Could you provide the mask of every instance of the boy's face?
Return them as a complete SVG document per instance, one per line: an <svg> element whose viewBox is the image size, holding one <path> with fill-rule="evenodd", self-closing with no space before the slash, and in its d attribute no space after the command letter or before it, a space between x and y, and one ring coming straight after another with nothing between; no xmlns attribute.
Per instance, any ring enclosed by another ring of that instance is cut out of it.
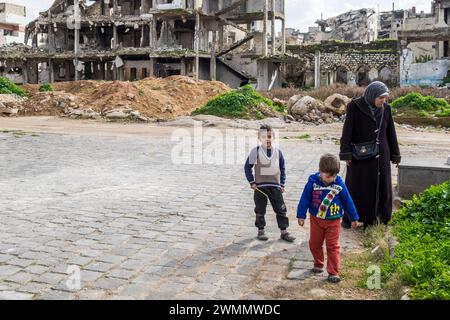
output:
<svg viewBox="0 0 450 320"><path fill-rule="evenodd" d="M328 185L333 183L336 180L337 174L332 175L328 173L322 172L320 172L320 177L323 182Z"/></svg>
<svg viewBox="0 0 450 320"><path fill-rule="evenodd" d="M268 147L266 148L271 148L273 139L273 135L272 131L261 131L259 134L259 139L263 146Z"/></svg>

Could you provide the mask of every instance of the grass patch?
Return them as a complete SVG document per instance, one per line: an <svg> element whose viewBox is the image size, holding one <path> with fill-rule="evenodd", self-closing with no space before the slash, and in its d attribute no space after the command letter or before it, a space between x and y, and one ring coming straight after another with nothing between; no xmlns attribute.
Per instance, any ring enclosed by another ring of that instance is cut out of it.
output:
<svg viewBox="0 0 450 320"><path fill-rule="evenodd" d="M193 112L192 115L208 114L220 117L229 118L254 119L263 119L270 116L275 116L278 114L286 114L286 108L284 105L274 104L270 99L266 98L260 94L249 84L238 89L220 95L214 98L204 105Z"/></svg>
<svg viewBox="0 0 450 320"><path fill-rule="evenodd" d="M432 116L445 117L450 116L450 105L446 99L440 98L436 98L432 96L424 96L418 92L414 92L398 98L392 102L392 106L394 111L396 115L401 116L414 116L427 117Z"/></svg>
<svg viewBox="0 0 450 320"><path fill-rule="evenodd" d="M406 202L406 205L395 214L392 222L393 226L393 231L399 242L395 249L395 257L387 260L383 265L382 272L385 277L390 277L394 274L398 273L402 282L411 286L410 297L414 299L450 299L450 181L439 185L430 187L422 195L416 196L411 200Z"/></svg>
<svg viewBox="0 0 450 320"><path fill-rule="evenodd" d="M389 245L390 231L385 225L380 224L368 228L364 231L360 231L363 244L366 250L360 253L344 254L342 258L342 278L346 280L350 286L360 291L361 295L379 299L398 300L402 297L404 284L400 279L398 271L390 274L383 273L383 266L390 258L390 247Z"/></svg>
<svg viewBox="0 0 450 320"><path fill-rule="evenodd" d="M25 132L21 130L13 130L3 129L5 130L0 130L0 133L9 133L13 135L13 136L17 138L25 136L29 134L33 137L39 137L40 135L36 133L31 133Z"/></svg>
<svg viewBox="0 0 450 320"><path fill-rule="evenodd" d="M40 85L39 90L39 92L53 92L54 90L52 85L48 83L47 83Z"/></svg>
<svg viewBox="0 0 450 320"><path fill-rule="evenodd" d="M364 253L343 257L343 276L356 280L358 288L367 288L373 274L366 271L372 266L379 268L380 278L380 285L379 294L385 299L400 299L404 293L402 289L406 286L411 287L408 296L412 299L450 299L450 185L450 181L443 184L431 187L420 196L415 196L411 201L406 201L406 205L394 214L393 219L389 228L379 225L368 228L364 233L363 244L367 249ZM398 241L397 246L390 245L391 235L395 236Z"/></svg>
<svg viewBox="0 0 450 320"><path fill-rule="evenodd" d="M15 84L9 79L4 77L0 77L0 94L15 94L22 97L26 97L27 93L20 87Z"/></svg>

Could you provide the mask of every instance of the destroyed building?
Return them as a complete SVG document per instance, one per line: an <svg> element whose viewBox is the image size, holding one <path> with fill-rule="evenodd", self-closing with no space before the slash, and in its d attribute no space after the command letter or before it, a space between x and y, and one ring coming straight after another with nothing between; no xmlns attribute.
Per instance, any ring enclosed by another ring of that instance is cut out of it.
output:
<svg viewBox="0 0 450 320"><path fill-rule="evenodd" d="M405 18L402 27L398 34L398 38L402 49L401 60L401 86L419 85L426 86L434 86L443 84L445 79L449 76L450 58L450 0L436 0L431 3L431 13L409 14Z"/></svg>
<svg viewBox="0 0 450 320"><path fill-rule="evenodd" d="M303 44L305 35L305 33L300 32L300 31L293 28L286 28L285 32L286 34L286 45L299 45ZM282 38L282 36L280 33L279 38Z"/></svg>
<svg viewBox="0 0 450 320"><path fill-rule="evenodd" d="M376 30L373 21L367 22L374 17L374 10L368 9L357 11L351 11L339 16L330 19L318 21L319 27L311 29L305 36L305 46L288 46L288 50L306 59L305 63L288 66L286 77L287 81L302 86L317 87L338 82L353 85L364 85L373 80L382 80L392 85L409 86L434 86L450 83L450 0L436 0L431 2L431 13L417 12L415 8L407 10L395 10L394 5L391 12L380 12ZM379 40L373 41L375 29Z"/></svg>
<svg viewBox="0 0 450 320"><path fill-rule="evenodd" d="M399 82L399 64L398 43L395 39L388 41L376 41L366 44L357 43L329 41L318 44L298 46L288 46L287 50L298 56L303 58L305 62L301 64L291 64L287 68L286 80L294 85L302 87L317 87L330 85L336 83L340 83L353 86L357 85L361 86L368 85L371 81L380 80L392 86L397 86Z"/></svg>
<svg viewBox="0 0 450 320"><path fill-rule="evenodd" d="M0 3L0 45L8 44L13 43L23 43L24 39L26 19L26 9L24 6L8 3Z"/></svg>
<svg viewBox="0 0 450 320"><path fill-rule="evenodd" d="M0 62L18 73L22 83L38 83L87 79L102 80L136 80L151 76L162 77L173 75L186 75L201 79L220 80L232 86L238 86L243 81L255 81L259 90L280 86L282 82L281 67L290 61L284 56L285 48L284 41L277 47L275 31L276 22L280 23L284 40L285 34L284 0L75 0L55 0L52 6L26 26L25 45L0 47Z"/></svg>
<svg viewBox="0 0 450 320"><path fill-rule="evenodd" d="M399 50L397 40L385 39L378 41L379 27L378 14L372 9L361 9L353 10L329 19L321 19L316 22L320 27L309 28L309 32L303 34L296 32L295 34L302 38L302 44L288 44L288 51L304 61L300 63L287 66L286 81L296 86L307 87L319 87L339 83L351 85L366 85L373 80L381 80L391 85L399 85ZM391 31L391 24L384 23L382 29Z"/></svg>
<svg viewBox="0 0 450 320"><path fill-rule="evenodd" d="M306 33L304 42L308 44L320 43L322 41L338 40L339 41L367 43L376 40L378 36L378 18L375 10L365 8L358 10L352 10L332 18L326 19L320 19L316 21L317 27L310 27L308 32Z"/></svg>

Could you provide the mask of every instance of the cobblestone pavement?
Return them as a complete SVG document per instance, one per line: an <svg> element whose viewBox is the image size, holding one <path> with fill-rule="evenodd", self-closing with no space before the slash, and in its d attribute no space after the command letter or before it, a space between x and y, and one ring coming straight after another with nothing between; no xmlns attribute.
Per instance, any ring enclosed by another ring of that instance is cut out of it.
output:
<svg viewBox="0 0 450 320"><path fill-rule="evenodd" d="M337 152L338 146L332 142L316 145L302 140L283 140L281 146L286 156L288 184L285 196L291 220L291 233L298 238L293 245L280 240L273 211L268 209L268 233L271 239L263 244L255 239L252 192L245 180L243 172L243 159L234 165L174 165L171 160L172 143L170 136L144 137L135 136L121 137L0 132L0 299L249 299L264 298L263 294L256 294L255 287L262 280L269 284L285 279L287 267L293 254L299 259L289 277L300 280L305 269L311 258L306 243L308 228L298 228L295 218L295 209L303 186L309 174L316 170L319 156L325 152ZM77 275L75 265L81 269L81 289L73 287ZM351 239L343 236L344 247L353 245Z"/></svg>

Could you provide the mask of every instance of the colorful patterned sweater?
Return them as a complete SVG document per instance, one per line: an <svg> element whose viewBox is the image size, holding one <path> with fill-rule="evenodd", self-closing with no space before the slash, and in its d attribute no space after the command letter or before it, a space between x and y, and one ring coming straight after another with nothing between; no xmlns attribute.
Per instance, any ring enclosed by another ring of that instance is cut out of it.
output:
<svg viewBox="0 0 450 320"><path fill-rule="evenodd" d="M308 181L305 187L297 208L297 218L306 219L307 212L309 209L310 214L318 218L329 220L332 220L341 218L345 211L349 216L351 221L358 221L359 218L354 203L344 182L340 176L337 176L336 181L329 185L325 185L322 181L319 172L310 176Z"/></svg>

